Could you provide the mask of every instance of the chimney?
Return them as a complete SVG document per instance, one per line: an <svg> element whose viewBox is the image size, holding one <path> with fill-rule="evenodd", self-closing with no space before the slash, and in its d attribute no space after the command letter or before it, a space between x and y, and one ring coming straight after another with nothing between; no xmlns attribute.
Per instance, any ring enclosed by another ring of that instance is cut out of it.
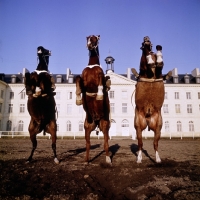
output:
<svg viewBox="0 0 200 200"><path fill-rule="evenodd" d="M174 68L172 71L173 82L176 83L178 83L178 72L177 68Z"/></svg>
<svg viewBox="0 0 200 200"><path fill-rule="evenodd" d="M71 70L68 68L67 67L66 74L66 80L70 79L69 78L70 73L71 75Z"/></svg>
<svg viewBox="0 0 200 200"><path fill-rule="evenodd" d="M131 79L131 68L128 68L127 71L127 78L130 79Z"/></svg>

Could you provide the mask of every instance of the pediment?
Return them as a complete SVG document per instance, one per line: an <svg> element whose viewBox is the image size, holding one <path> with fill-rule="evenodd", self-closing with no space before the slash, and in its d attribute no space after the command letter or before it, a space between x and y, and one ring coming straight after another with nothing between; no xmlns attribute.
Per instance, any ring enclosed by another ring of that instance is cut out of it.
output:
<svg viewBox="0 0 200 200"><path fill-rule="evenodd" d="M108 73L104 76L110 76L112 86L113 85L131 85L136 84L136 81L130 79L124 76L117 74L113 72L109 72L111 73Z"/></svg>

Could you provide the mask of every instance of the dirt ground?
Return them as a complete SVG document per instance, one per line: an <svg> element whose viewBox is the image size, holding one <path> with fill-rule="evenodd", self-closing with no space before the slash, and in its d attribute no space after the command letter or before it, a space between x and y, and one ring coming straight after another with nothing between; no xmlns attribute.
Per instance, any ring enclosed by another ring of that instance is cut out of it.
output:
<svg viewBox="0 0 200 200"><path fill-rule="evenodd" d="M47 139L38 139L38 145L31 163L25 163L31 151L31 141L27 138L0 138L0 199L33 200L31 199L58 200L73 200L77 199L86 200L110 199L114 200L143 199L159 200L168 199L196 200L200 199L200 139L161 139L159 143L159 152L162 162L159 164L155 163L155 154L153 148L153 139L144 139L143 160L141 164L136 164L137 148L137 140L125 139L115 139L109 140L110 150L110 154L112 161L112 166L105 164L105 153L103 150L103 139L91 139L91 147L90 156L91 160L88 164L84 163L85 149L85 139L57 139L57 154L60 161L58 165L53 162L53 153L51 147L51 140Z"/></svg>

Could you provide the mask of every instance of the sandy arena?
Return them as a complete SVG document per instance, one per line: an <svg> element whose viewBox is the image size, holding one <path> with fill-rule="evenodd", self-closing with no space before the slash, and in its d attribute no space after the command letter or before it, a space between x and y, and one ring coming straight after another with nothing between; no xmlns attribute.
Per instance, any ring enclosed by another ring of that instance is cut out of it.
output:
<svg viewBox="0 0 200 200"><path fill-rule="evenodd" d="M109 140L110 150L110 154L112 161L112 166L105 164L105 153L103 150L103 139L91 139L91 147L90 156L91 160L89 164L84 164L85 148L85 139L57 139L57 154L61 164L57 165L53 162L53 153L51 147L51 140L43 138L38 138L38 146L33 157L33 161L27 164L25 160L29 157L32 145L29 138L0 138L0 199L17 200L61 200L99 200L103 199L116 200L162 200L167 199L196 200L200 199L200 139L161 139L159 142L159 152L162 162L159 164L155 163L155 154L153 148L153 139L143 139L143 161L140 165L136 163L137 149L137 140L125 139L115 139Z"/></svg>

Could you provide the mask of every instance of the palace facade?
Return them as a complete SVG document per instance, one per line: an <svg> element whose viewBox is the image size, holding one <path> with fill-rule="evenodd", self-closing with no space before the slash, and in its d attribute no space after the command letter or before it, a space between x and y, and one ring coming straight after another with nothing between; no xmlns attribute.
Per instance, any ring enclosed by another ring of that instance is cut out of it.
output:
<svg viewBox="0 0 200 200"><path fill-rule="evenodd" d="M179 74L176 67L172 72L172 76L169 80L165 81L165 100L162 108L163 126L161 132L161 137L200 137L200 76L199 69L195 68L190 74ZM110 76L111 82L111 88L109 92L111 114L110 116L111 120L110 137L119 136L130 137L135 138L134 117L134 111L135 103L134 94L135 86L137 82L129 67L126 74L118 74L114 73L113 65L112 67L107 66L106 76ZM24 89L24 74L28 70L24 68L22 73L16 74L0 74L0 132L12 131L16 134L22 133L27 135L30 118L27 108L27 96ZM84 125L85 113L82 106L75 105L76 99L75 89L76 91L75 78L77 75L71 73L70 69L68 67L66 74L53 74L56 84L55 97L57 109L57 114L58 136L84 136ZM143 137L153 137L153 132L146 129L143 133ZM95 136L97 132L93 131L91 135ZM99 136L103 136L101 132Z"/></svg>

